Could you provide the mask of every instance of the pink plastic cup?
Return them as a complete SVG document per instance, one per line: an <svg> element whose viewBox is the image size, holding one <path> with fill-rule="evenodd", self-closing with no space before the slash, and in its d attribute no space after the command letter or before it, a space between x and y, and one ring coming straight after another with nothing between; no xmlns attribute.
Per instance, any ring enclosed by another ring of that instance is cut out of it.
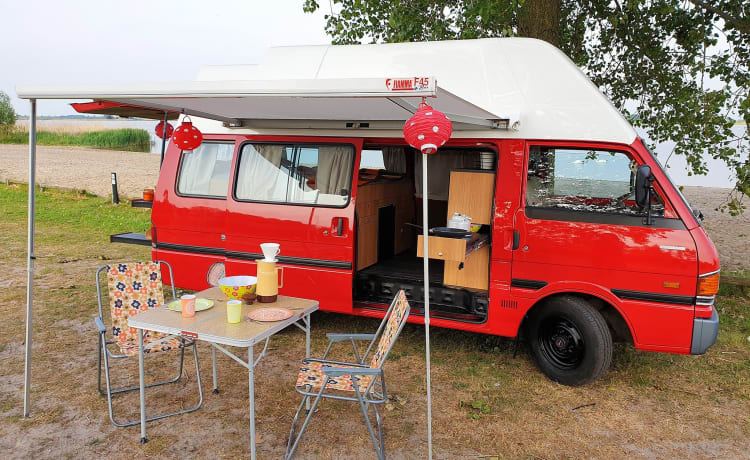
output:
<svg viewBox="0 0 750 460"><path fill-rule="evenodd" d="M182 317L194 317L195 315L196 295L181 295Z"/></svg>

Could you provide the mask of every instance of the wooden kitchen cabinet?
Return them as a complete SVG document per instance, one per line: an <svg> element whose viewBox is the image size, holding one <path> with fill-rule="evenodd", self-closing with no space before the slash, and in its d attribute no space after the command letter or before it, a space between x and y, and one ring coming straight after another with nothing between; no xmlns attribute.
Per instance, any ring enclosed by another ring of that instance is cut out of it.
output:
<svg viewBox="0 0 750 460"><path fill-rule="evenodd" d="M454 213L461 213L472 218L471 224L490 225L492 220L495 175L493 171L475 170L453 170L450 175L450 184L447 217L448 221Z"/></svg>

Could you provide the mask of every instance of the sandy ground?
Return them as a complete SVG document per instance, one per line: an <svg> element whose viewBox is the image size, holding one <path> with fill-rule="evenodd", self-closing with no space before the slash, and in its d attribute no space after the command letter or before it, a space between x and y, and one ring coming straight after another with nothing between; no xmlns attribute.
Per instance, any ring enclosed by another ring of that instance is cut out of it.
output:
<svg viewBox="0 0 750 460"><path fill-rule="evenodd" d="M159 169L159 156L154 154L104 150L76 147L39 146L37 153L37 182L45 186L51 186L80 189L102 196L110 196L112 192L110 178L110 172L117 172L119 193L121 197L139 198L144 188L155 187ZM703 224L720 253L722 268L730 270L750 269L750 210L738 218L716 210L726 200L729 190L720 188L698 187L685 187L684 194L691 205L703 212L705 219ZM23 145L0 145L0 180L7 180L28 182L28 147Z"/></svg>
<svg viewBox="0 0 750 460"><path fill-rule="evenodd" d="M116 151L77 147L49 146L37 146L37 182L43 186L50 186L79 189L101 196L110 196L112 192L111 180L110 176L113 171L117 174L119 197L141 198L143 189L155 187L159 171L159 155L147 153ZM0 180L28 182L29 167L28 162L28 145L0 145Z"/></svg>

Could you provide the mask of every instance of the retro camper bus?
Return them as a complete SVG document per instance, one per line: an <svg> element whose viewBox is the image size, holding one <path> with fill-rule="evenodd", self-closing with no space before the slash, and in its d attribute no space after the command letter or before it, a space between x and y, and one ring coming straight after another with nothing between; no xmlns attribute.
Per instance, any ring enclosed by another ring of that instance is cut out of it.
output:
<svg viewBox="0 0 750 460"><path fill-rule="evenodd" d="M689 205L628 122L564 54L542 41L513 38L402 44L272 48L259 65L206 67L191 84L123 91L121 98L104 90L91 96L96 101L188 114L205 136L200 148L183 152L171 143L165 155L151 211L151 235L115 235L112 240L151 244L154 258L169 261L182 288L203 289L224 275L255 274L261 242L280 242L279 265L284 267L283 295L318 298L321 310L380 318L396 292L403 288L416 310L408 320L421 323L419 309L423 296L421 228L437 229L429 242L431 325L509 337L525 336L541 370L550 378L568 385L586 384L603 374L611 363L613 339L631 342L637 349L684 354L703 354L716 340L719 320L713 303L718 287L719 255ZM429 158L429 192L422 194L422 155L407 145L400 129L417 108L419 91L431 91L429 103L449 116L455 129L449 142ZM474 232L457 239L444 228L455 213L470 217ZM430 220L423 223L419 208L427 201Z"/></svg>

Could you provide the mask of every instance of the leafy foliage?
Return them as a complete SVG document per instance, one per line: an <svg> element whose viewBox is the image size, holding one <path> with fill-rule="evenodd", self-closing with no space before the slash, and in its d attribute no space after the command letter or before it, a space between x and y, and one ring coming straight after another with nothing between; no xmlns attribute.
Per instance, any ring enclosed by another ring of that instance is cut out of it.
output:
<svg viewBox="0 0 750 460"><path fill-rule="evenodd" d="M11 103L9 96L5 92L0 91L0 130L7 130L15 126L16 116L15 111Z"/></svg>
<svg viewBox="0 0 750 460"><path fill-rule="evenodd" d="M707 157L722 159L736 176L735 191L727 208L733 214L743 211L742 198L750 195L749 125L750 120L750 4L745 0L432 0L332 0L332 13L327 15L326 31L336 44L459 39L526 35L547 40L563 50L637 127L643 128L652 143L675 142L673 154L685 156L692 174L708 174ZM550 17L559 18L559 30L543 34L544 27L529 27L530 23L546 21ZM317 0L304 0L303 9L309 13L321 8ZM734 125L736 119L745 121L744 127Z"/></svg>

